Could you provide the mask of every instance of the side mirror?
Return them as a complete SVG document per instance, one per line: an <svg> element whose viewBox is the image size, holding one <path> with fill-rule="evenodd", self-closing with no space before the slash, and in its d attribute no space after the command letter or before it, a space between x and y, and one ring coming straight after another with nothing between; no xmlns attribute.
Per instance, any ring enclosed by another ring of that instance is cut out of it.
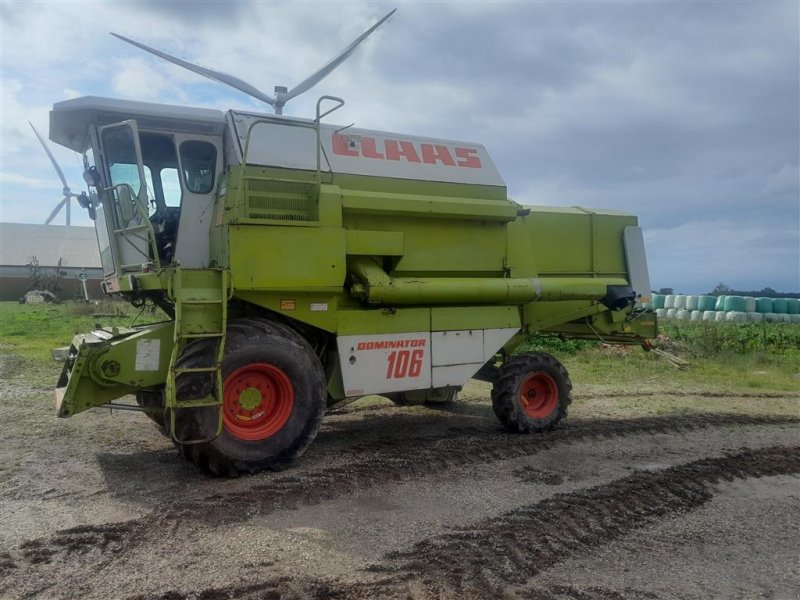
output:
<svg viewBox="0 0 800 600"><path fill-rule="evenodd" d="M134 204L137 200L130 185L126 184L120 184L114 187L116 194L119 213L123 224L127 224L133 219L136 214Z"/></svg>
<svg viewBox="0 0 800 600"><path fill-rule="evenodd" d="M100 174L95 166L91 166L84 170L83 175L84 180L86 184L90 187L99 188L101 183Z"/></svg>

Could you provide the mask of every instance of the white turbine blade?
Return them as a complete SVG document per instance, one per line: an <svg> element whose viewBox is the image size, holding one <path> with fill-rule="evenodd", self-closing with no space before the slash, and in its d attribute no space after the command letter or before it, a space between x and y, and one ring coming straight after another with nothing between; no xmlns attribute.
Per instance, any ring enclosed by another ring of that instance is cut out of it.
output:
<svg viewBox="0 0 800 600"><path fill-rule="evenodd" d="M168 61L213 80L230 86L249 95L265 102L271 105L275 105L275 98L262 92L248 83L236 77L225 73L202 67L147 46L118 34L111 32L112 35L126 42Z"/></svg>
<svg viewBox="0 0 800 600"><path fill-rule="evenodd" d="M381 25L395 13L397 9L394 9L386 15L355 40L338 55L313 74L286 93L279 95L279 100L285 102L313 87L334 70L340 64L349 57L356 48L376 29Z"/></svg>
<svg viewBox="0 0 800 600"><path fill-rule="evenodd" d="M51 223L52 220L56 217L58 213L64 206L68 201L70 197L66 196L62 201L58 203L45 222L46 225Z"/></svg>
<svg viewBox="0 0 800 600"><path fill-rule="evenodd" d="M30 121L29 124L42 145L58 175L63 187L63 191L66 195L70 193L68 184L62 171L48 147L45 141Z"/></svg>

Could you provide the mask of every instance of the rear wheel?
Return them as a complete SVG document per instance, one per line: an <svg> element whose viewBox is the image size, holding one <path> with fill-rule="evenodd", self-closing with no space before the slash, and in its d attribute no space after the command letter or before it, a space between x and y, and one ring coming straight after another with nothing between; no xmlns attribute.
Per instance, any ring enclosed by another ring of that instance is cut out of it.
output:
<svg viewBox="0 0 800 600"><path fill-rule="evenodd" d="M492 401L495 414L507 430L516 433L524 433L549 430L567 415L567 407L572 402L571 395L572 385L567 372L561 363L552 356L546 353L532 352L513 356L500 367L499 374L492 391Z"/></svg>
<svg viewBox="0 0 800 600"><path fill-rule="evenodd" d="M180 445L182 455L213 475L235 476L244 473L254 473L267 469L278 470L302 454L313 440L319 428L325 407L326 389L324 372L319 359L305 340L288 327L260 319L241 319L230 323L222 366L223 386L222 419L222 433L211 442ZM213 408L179 409L178 439L201 439L213 436L218 423L219 409ZM203 382L197 374L188 374L179 378L177 388L178 398L196 398L210 393L212 383L207 376ZM206 366L216 349L207 343L203 352L187 347L177 366Z"/></svg>

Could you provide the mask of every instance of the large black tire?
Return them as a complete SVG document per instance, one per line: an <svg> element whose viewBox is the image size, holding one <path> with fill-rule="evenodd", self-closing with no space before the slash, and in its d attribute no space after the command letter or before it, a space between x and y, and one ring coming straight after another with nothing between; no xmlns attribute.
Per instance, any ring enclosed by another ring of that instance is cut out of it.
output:
<svg viewBox="0 0 800 600"><path fill-rule="evenodd" d="M506 430L516 433L542 432L553 428L559 421L567 416L567 408L572 400L571 396L572 384L566 370L560 362L551 355L539 351L514 355L500 367L498 378L494 385L491 395L494 412Z"/></svg>
<svg viewBox="0 0 800 600"><path fill-rule="evenodd" d="M223 429L221 434L211 441L197 444L179 444L180 453L203 470L215 476L237 476L244 473L253 474L263 470L279 470L301 455L315 438L324 413L326 401L326 382L321 362L308 343L292 329L284 325L261 319L239 319L229 323L222 367L223 384ZM217 428L219 411L215 408L179 409L176 424L177 437L182 440L201 439L213 436ZM177 379L177 394L179 399L201 397L211 392L212 378L196 374L184 374ZM208 366L217 348L204 341L188 346L178 361L177 367ZM245 395L256 388L262 391L255 394L257 404L248 417L242 407L254 399L245 400ZM241 417L262 425L253 427Z"/></svg>

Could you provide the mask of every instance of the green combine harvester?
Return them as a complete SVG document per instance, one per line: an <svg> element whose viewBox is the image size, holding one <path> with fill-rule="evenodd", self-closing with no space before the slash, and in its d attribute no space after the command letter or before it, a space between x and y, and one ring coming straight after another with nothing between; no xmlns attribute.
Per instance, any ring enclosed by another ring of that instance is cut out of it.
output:
<svg viewBox="0 0 800 600"><path fill-rule="evenodd" d="M567 371L547 353L513 353L530 333L541 332L620 343L644 343L656 334L656 317L645 308L650 292L642 234L634 215L581 208L527 207L513 202L486 149L478 144L333 126L321 121L344 102L326 95L319 99L314 120L281 116L282 104L315 84L346 57L386 16L331 62L291 91L280 87L270 96L231 76L199 67L134 42L137 46L273 104L276 114L213 110L90 97L57 102L50 115L50 140L83 154L88 192L77 197L95 221L106 291L138 306L157 304L171 320L146 326L102 329L75 336L55 392L58 417L68 417L133 393L142 409L176 443L182 455L213 475L233 475L280 468L302 454L316 435L326 408L364 395L381 394L400 404L450 401L470 378L491 382L494 411L506 430L523 433L550 429L566 415L572 389Z"/></svg>

